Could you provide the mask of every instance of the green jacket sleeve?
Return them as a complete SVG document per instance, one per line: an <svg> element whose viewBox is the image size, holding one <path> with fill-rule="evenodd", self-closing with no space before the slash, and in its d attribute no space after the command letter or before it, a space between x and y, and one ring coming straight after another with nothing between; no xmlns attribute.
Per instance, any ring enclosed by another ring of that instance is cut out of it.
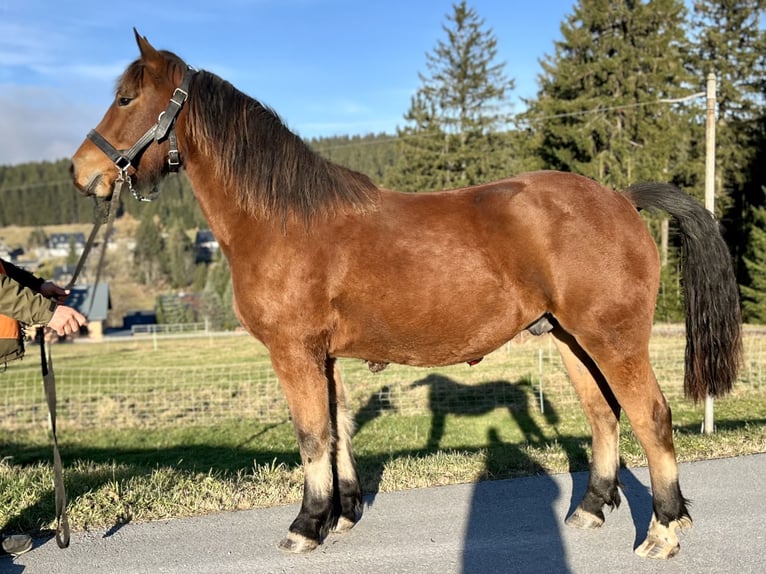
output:
<svg viewBox="0 0 766 574"><path fill-rule="evenodd" d="M24 286L29 288L39 293L41 287L44 282L42 278L38 277L22 268L16 266L6 260L2 260L2 264L5 270L5 274Z"/></svg>
<svg viewBox="0 0 766 574"><path fill-rule="evenodd" d="M16 281L10 277L0 274L0 313L27 324L47 324L51 319L57 304Z"/></svg>

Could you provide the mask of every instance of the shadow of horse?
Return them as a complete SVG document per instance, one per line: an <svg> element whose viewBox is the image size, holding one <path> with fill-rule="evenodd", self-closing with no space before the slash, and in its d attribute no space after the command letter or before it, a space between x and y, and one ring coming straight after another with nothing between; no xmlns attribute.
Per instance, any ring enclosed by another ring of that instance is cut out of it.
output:
<svg viewBox="0 0 766 574"><path fill-rule="evenodd" d="M498 408L505 408L523 433L527 443L538 445L547 440L539 426L530 413L530 393L528 387L532 384L525 378L514 383L504 380L494 381L472 385L465 385L438 373L433 373L411 384L411 388L428 387L428 401L432 417L427 446L427 450L437 450L444 435L447 415L477 416L484 415ZM555 427L559 420L558 414L551 404L544 400L543 409L546 422Z"/></svg>
<svg viewBox="0 0 766 574"><path fill-rule="evenodd" d="M385 385L377 391L373 393L365 404L356 412L355 419L355 434L359 432L364 426L379 417L387 413L395 413L397 410L391 399L392 391L391 386Z"/></svg>

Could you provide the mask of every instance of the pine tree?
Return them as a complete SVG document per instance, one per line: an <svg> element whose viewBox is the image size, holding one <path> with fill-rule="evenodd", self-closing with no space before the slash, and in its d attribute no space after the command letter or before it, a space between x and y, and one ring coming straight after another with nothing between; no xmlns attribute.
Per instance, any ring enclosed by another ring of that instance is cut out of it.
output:
<svg viewBox="0 0 766 574"><path fill-rule="evenodd" d="M528 111L521 117L534 130L540 132L539 154L547 167L584 174L619 189L639 180L678 180L678 158L688 154L690 118L681 107L662 104L659 100L683 97L692 93L693 79L684 69L683 49L688 44L683 27L685 10L682 0L580 0L561 28L563 39L555 43L555 53L541 61L543 72L539 78L540 88L536 99L528 102Z"/></svg>
<svg viewBox="0 0 766 574"><path fill-rule="evenodd" d="M753 222L750 231L749 255L743 258L751 281L748 286L740 286L743 297L743 308L746 321L761 324L766 323L766 207L752 208L751 218Z"/></svg>
<svg viewBox="0 0 766 574"><path fill-rule="evenodd" d="M754 223L749 219L763 203L763 157L757 157L764 140L764 98L766 94L766 34L761 19L766 8L766 0L699 0L694 3L692 24L695 49L692 54L692 67L701 79L713 72L717 78L716 173L716 201L723 210L728 242L732 248L740 282L748 284L748 267L744 261L750 239L748 231Z"/></svg>
<svg viewBox="0 0 766 574"><path fill-rule="evenodd" d="M447 169L443 158L445 143L447 136L442 130L437 120L433 102L426 101L422 93L418 92L411 100L410 108L404 117L411 124L398 130L398 155L392 168L387 171L384 181L386 186L402 191L428 191L449 187L445 182L444 173Z"/></svg>
<svg viewBox="0 0 766 574"><path fill-rule="evenodd" d="M167 273L170 279L171 286L177 288L188 287L192 282L194 278L194 247L189 237L184 230L180 222L172 227L167 242Z"/></svg>
<svg viewBox="0 0 766 574"><path fill-rule="evenodd" d="M453 6L453 12L447 15L447 24L442 27L448 39L439 40L433 52L426 55L427 74L419 74L421 86L411 101L411 108L404 117L411 125L397 131L401 142L397 161L386 180L388 186L415 191L470 185L506 175L506 150L500 149L494 135L508 123L507 102L515 83L504 75L504 63L497 63L497 39L474 9L463 1Z"/></svg>
<svg viewBox="0 0 766 574"><path fill-rule="evenodd" d="M136 231L134 256L134 263L137 274L137 279L141 282L147 284L156 282L161 278L162 262L162 255L164 252L164 243L161 236L160 230L154 218L150 217L143 218Z"/></svg>

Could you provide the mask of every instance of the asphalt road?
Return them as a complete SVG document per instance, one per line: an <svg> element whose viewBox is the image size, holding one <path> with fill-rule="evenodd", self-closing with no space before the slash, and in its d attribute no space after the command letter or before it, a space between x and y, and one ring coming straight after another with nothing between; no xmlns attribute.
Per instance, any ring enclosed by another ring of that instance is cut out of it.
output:
<svg viewBox="0 0 766 574"><path fill-rule="evenodd" d="M563 520L584 491L588 475L581 473L544 476L380 494L368 500L363 519L348 535L331 535L321 547L309 555L287 555L275 547L299 509L294 505L179 520L127 525L105 532L74 533L70 548L60 551L53 540L37 540L34 550L17 558L0 557L0 572L16 574L84 574L175 573L179 574L228 573L389 573L568 573L766 573L766 454L681 465L681 482L684 494L692 499L691 513L696 525L681 538L681 553L667 563L639 559L632 551L642 539L652 514L647 469L624 469L620 477L624 485L623 505L608 516L604 527L595 531L582 531L563 526Z"/></svg>

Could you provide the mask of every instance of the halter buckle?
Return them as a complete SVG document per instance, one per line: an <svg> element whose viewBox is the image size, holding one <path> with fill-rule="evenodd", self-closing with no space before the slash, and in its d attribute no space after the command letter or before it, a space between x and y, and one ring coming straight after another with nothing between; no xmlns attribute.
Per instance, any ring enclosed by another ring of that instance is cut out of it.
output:
<svg viewBox="0 0 766 574"><path fill-rule="evenodd" d="M177 87L174 91L172 96L170 102L174 103L180 107L188 98L188 92L180 87ZM176 97L180 95L180 99L176 100Z"/></svg>
<svg viewBox="0 0 766 574"><path fill-rule="evenodd" d="M128 169L132 166L130 159L124 156L121 156L114 161L115 165L120 173L120 177L123 174L127 174Z"/></svg>

